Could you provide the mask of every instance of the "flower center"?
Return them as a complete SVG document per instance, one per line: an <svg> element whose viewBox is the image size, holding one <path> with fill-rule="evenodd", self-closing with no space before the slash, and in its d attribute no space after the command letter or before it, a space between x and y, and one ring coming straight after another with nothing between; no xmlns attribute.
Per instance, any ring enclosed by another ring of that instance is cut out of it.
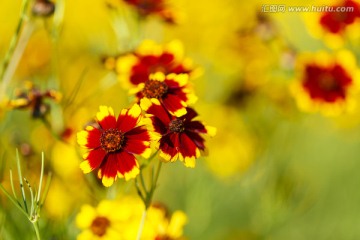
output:
<svg viewBox="0 0 360 240"><path fill-rule="evenodd" d="M315 65L308 65L306 68L306 73L303 85L304 88L312 99L317 100L328 102L334 102L340 100L344 100L347 96L348 88L352 85L352 80L351 78L342 66L338 65L327 67L323 67Z"/></svg>
<svg viewBox="0 0 360 240"><path fill-rule="evenodd" d="M336 79L332 76L328 74L324 74L324 76L319 79L319 85L320 89L324 90L325 91L335 91L340 87Z"/></svg>
<svg viewBox="0 0 360 240"><path fill-rule="evenodd" d="M101 147L107 152L114 152L120 149L121 149L122 146L124 142L124 136L122 132L116 129L112 129L112 128L104 131L101 135L100 139Z"/></svg>
<svg viewBox="0 0 360 240"><path fill-rule="evenodd" d="M172 132L183 132L185 130L184 121L184 120L179 119L176 119L172 120L169 124L169 130Z"/></svg>
<svg viewBox="0 0 360 240"><path fill-rule="evenodd" d="M107 218L103 217L96 217L93 221L90 227L91 231L96 235L100 237L104 235L105 235L107 229L110 225L110 221Z"/></svg>
<svg viewBox="0 0 360 240"><path fill-rule="evenodd" d="M161 98L168 90L168 86L163 82L158 81L154 80L147 80L145 83L145 85L142 91L143 95L148 98Z"/></svg>

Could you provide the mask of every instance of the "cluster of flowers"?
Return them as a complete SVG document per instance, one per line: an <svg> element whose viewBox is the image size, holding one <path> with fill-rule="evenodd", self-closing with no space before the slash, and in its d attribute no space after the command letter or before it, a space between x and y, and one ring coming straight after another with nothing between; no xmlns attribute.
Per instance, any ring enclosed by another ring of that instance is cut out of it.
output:
<svg viewBox="0 0 360 240"><path fill-rule="evenodd" d="M78 236L77 240L102 239L120 239L129 240L136 239L136 235L138 230L138 226L140 221L144 206L139 198L129 197L125 197L120 200L102 200L96 208L89 205L83 205L80 211L76 218L76 224L82 231ZM142 234L142 239L161 240L171 239L174 240L178 240L182 239L183 229L184 224L187 222L187 216L181 211L175 211L170 217L165 207L161 205L154 204L149 207L147 213L147 217Z"/></svg>
<svg viewBox="0 0 360 240"><path fill-rule="evenodd" d="M352 51L347 50L344 46L346 41L351 41L350 36L359 32L360 14L360 4L356 1L351 0L347 1L341 1L339 4L335 4L333 7L351 8L351 11L337 12L325 12L316 14L317 19L311 19L309 28L312 32L323 38L326 44L330 47L337 50L335 54L328 53L323 51L313 54L303 54L298 57L296 68L298 76L296 81L291 87L291 91L295 98L300 109L309 112L319 112L329 116L335 116L342 113L351 112L356 108L357 102L356 96L359 91L360 73L356 63L356 59Z"/></svg>
<svg viewBox="0 0 360 240"><path fill-rule="evenodd" d="M78 133L77 137L79 145L89 150L83 157L85 161L81 162L81 168L85 174L99 168L98 177L102 179L103 186L110 187L118 177L127 180L134 178L139 174L140 170L135 154L146 158L150 157L152 151L151 141L155 149L159 151L159 155L164 161L173 162L179 159L188 167L194 167L196 158L200 157L200 151L205 149L203 134L214 135L216 130L195 119L198 113L187 105L196 101L189 79L193 70L187 61L182 58L182 46L179 41L171 42L164 48L149 40L143 42L135 52L128 55L119 57L116 62L116 70L121 81L125 82L129 89L130 94L135 95L135 102L129 109L123 109L116 118L112 107L102 106L96 116L96 126L87 126L85 130Z"/></svg>

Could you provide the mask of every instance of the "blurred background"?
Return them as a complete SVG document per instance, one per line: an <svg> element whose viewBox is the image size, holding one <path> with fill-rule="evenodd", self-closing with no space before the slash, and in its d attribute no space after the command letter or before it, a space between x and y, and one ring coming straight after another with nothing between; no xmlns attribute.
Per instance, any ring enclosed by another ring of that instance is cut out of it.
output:
<svg viewBox="0 0 360 240"><path fill-rule="evenodd" d="M10 192L9 169L16 169L15 152L19 148L24 176L34 182L38 180L42 150L45 155L45 172L53 171L53 178L39 223L44 239L75 239L80 230L76 227L75 218L81 206L86 203L96 206L99 201L136 193L133 182L118 181L111 189L104 189L93 175L85 175L80 171L81 153L76 143L76 133L92 120L101 104L112 106L117 113L131 103L127 92L117 79L117 73L104 66L105 60L134 50L143 39L151 39L162 45L178 38L183 44L185 53L201 71L201 75L192 80L199 100L194 105L203 121L217 128L217 136L207 139L207 156L199 158L195 169L188 169L178 162L164 165L153 200L166 205L170 211L183 210L189 218L184 228L184 236L188 239L200 240L319 239L360 239L360 173L360 116L357 108L329 116L321 111L305 111L298 105L297 98L290 89L293 82L300 81L297 60L303 53L315 54L322 50L334 57L339 50L347 49L359 62L360 42L356 30L360 25L360 15L356 15L345 31L327 33L318 22L324 12L289 12L287 6L301 6L342 4L346 1L286 1L285 12L262 12L263 8L283 3L276 0L249 1L229 0L190 1L190 0L167 1L177 20L175 24L157 15L139 19L135 8L119 0L59 0L55 2L55 12L50 16L34 16L29 6L18 44L8 68L14 72L4 77L1 83L0 128L0 182ZM1 193L0 198L0 239L33 239L33 231L10 201ZM0 1L0 60L4 59L19 20L22 0ZM43 105L37 107L9 108L5 102L14 99L21 93L33 91L36 85L36 90L44 93L50 89L62 95L43 98ZM355 92L354 102L360 101ZM37 110L41 117L33 116Z"/></svg>

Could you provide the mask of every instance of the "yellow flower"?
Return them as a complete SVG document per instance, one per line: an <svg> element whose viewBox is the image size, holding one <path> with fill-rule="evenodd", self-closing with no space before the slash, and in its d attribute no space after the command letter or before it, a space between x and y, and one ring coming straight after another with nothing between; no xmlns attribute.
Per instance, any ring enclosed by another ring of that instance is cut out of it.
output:
<svg viewBox="0 0 360 240"><path fill-rule="evenodd" d="M116 219L119 213L116 209L117 209L117 202L106 200L102 200L96 208L89 205L83 205L79 213L76 218L76 226L83 231L78 235L77 240L97 240L95 239L110 240L121 239L121 230L122 232L121 224Z"/></svg>
<svg viewBox="0 0 360 240"><path fill-rule="evenodd" d="M252 136L246 128L240 115L235 109L221 105L211 105L207 111L202 111L208 114L207 118L210 118L210 115L217 116L216 122L217 134L216 141L209 141L209 155L206 159L206 163L214 174L221 178L225 178L246 172L252 165L256 156L256 142L255 137ZM219 159L224 159L224 161L219 161Z"/></svg>
<svg viewBox="0 0 360 240"><path fill-rule="evenodd" d="M349 113L354 111L356 107L355 95L358 94L360 73L357 67L355 58L351 52L343 50L333 56L325 52L319 52L315 54L302 54L297 60L297 80L293 82L290 87L291 91L295 98L298 106L301 110L308 112L320 112L328 116L335 116L345 112Z"/></svg>
<svg viewBox="0 0 360 240"><path fill-rule="evenodd" d="M136 239L144 209L144 204L140 199L131 196L127 196L119 200L102 200L96 208L89 205L84 205L76 218L76 224L82 231L78 236L77 240L88 240L99 239L103 240L110 239L132 240ZM176 211L169 219L166 209L161 205L151 205L148 210L141 237L142 240L162 240L169 239L176 240L181 239L183 232L183 227L187 221L186 215L180 211Z"/></svg>

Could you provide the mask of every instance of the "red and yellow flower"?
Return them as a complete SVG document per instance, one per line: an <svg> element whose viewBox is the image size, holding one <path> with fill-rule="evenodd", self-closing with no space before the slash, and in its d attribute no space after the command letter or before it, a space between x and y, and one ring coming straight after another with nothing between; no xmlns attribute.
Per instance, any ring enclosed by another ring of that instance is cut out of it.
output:
<svg viewBox="0 0 360 240"><path fill-rule="evenodd" d="M84 173L88 173L98 168L98 177L101 178L104 186L111 186L118 177L128 180L136 177L139 172L139 165L134 154L148 158L151 152L150 147L150 136L144 125L141 125L141 108L136 103L129 109L123 109L116 119L112 107L100 106L100 110L96 116L96 121L100 127L87 126L85 130L77 133L77 140L79 145L89 150L83 157L85 161L82 162L80 166Z"/></svg>
<svg viewBox="0 0 360 240"><path fill-rule="evenodd" d="M298 74L298 80L291 86L291 90L296 99L299 108L305 111L312 112L319 111L326 115L337 115L343 112L350 112L354 110L356 106L355 96L359 88L359 79L360 77L355 58L349 51L339 51L335 57L324 52L320 52L316 54L305 54L299 57L297 66Z"/></svg>
<svg viewBox="0 0 360 240"><path fill-rule="evenodd" d="M145 17L147 17L151 15L155 15L160 17L161 18L166 22L171 23L176 23L176 19L175 12L171 10L169 5L166 0L124 0L127 4L132 5L136 9L140 16Z"/></svg>
<svg viewBox="0 0 360 240"><path fill-rule="evenodd" d="M341 3L332 7L337 8L343 8L344 10L349 9L349 11L339 12L335 11L323 12L321 15L319 23L323 28L325 30L334 34L339 34L343 33L347 26L348 26L355 23L360 17L360 6L358 2L352 0L349 0L345 1L341 1Z"/></svg>
<svg viewBox="0 0 360 240"><path fill-rule="evenodd" d="M116 72L118 73L118 77L125 87L130 88L136 87L139 83L144 83L149 80L150 75L154 73L161 72L167 75L172 73L179 74L183 73L192 74L194 70L191 60L187 58L184 58L184 52L182 43L178 40L174 40L164 46L159 45L151 40L144 40L133 54L131 53L124 56L120 56L116 61Z"/></svg>
<svg viewBox="0 0 360 240"><path fill-rule="evenodd" d="M175 116L166 111L160 103L154 99L149 99L145 98L141 100L141 107L147 112L150 121L149 124L154 133L154 139L158 139L159 156L163 158L164 160L173 162L178 159L184 163L188 167L194 167L196 158L200 157L200 150L205 150L204 138L200 135L207 134L211 136L215 135L216 129L212 127L206 126L201 122L193 119L198 115L193 109L188 107L185 115L178 117Z"/></svg>
<svg viewBox="0 0 360 240"><path fill-rule="evenodd" d="M149 79L144 83L140 83L137 87L131 90L136 96L138 102L143 98L155 99L161 103L165 107L167 111L177 116L181 116L185 114L187 105L194 103L197 99L188 83L189 78L188 74L170 74L165 77L164 73L159 72L154 74L150 75Z"/></svg>
<svg viewBox="0 0 360 240"><path fill-rule="evenodd" d="M323 2L326 6L319 4L319 6L313 6L317 11L313 14L315 18L309 17L310 13L307 13L305 20L309 23L310 31L319 37L323 37L325 41L329 46L337 48L337 47L341 46L345 38L352 39L356 39L360 37L359 31L360 29L360 5L358 1L353 0L341 1L337 1L330 5L329 6L329 2ZM325 7L330 8L326 11Z"/></svg>

